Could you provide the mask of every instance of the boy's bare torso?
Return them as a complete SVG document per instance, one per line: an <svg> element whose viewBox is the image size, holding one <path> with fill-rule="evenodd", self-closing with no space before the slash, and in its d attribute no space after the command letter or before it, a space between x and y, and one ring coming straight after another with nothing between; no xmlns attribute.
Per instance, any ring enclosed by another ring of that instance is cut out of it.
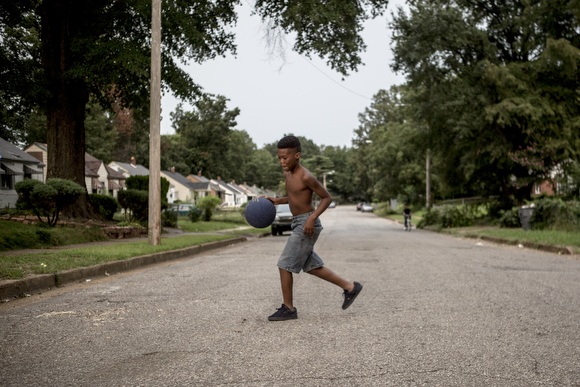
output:
<svg viewBox="0 0 580 387"><path fill-rule="evenodd" d="M285 185L289 206L292 213L295 216L314 211L315 209L312 203L312 190L303 182L306 175L311 173L299 164L291 171L284 172L285 180Z"/></svg>

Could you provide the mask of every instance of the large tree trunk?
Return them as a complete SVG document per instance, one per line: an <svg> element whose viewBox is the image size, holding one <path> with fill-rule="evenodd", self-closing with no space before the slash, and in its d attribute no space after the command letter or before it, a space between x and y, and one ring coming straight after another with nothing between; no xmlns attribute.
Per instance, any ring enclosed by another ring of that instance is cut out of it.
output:
<svg viewBox="0 0 580 387"><path fill-rule="evenodd" d="M79 7L78 0L44 0L40 8L42 51L42 64L49 84L50 94L47 106L47 143L48 153L47 178L59 178L71 180L86 188L85 181L85 130L84 126L85 108L89 98L88 88L83 79L79 79L71 76L70 71L79 59L71 50L71 45L80 32L84 18L83 8ZM64 215L77 218L94 218L96 214L88 200L88 195L81 195L76 202L63 211Z"/></svg>

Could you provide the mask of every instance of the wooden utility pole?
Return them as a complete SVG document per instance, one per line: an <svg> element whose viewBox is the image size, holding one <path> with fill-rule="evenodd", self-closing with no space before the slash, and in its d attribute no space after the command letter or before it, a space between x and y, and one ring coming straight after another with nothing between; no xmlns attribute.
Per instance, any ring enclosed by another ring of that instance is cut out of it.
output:
<svg viewBox="0 0 580 387"><path fill-rule="evenodd" d="M152 33L151 62L150 117L150 132L149 193L148 236L149 244L154 245L159 245L161 238L161 202L160 179L160 114L161 108L160 93L161 71L161 0L152 0Z"/></svg>
<svg viewBox="0 0 580 387"><path fill-rule="evenodd" d="M430 151L428 148L426 158L426 208L428 209L432 206L431 199L431 177L430 170L431 158Z"/></svg>

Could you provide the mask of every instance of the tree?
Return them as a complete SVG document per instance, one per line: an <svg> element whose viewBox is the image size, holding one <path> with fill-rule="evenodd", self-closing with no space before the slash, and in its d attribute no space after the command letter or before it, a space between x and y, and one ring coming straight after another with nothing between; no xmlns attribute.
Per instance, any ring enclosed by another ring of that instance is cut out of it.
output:
<svg viewBox="0 0 580 387"><path fill-rule="evenodd" d="M227 163L227 157L231 144L231 131L236 125L235 119L239 114L239 109L228 110L226 105L227 99L222 96L213 97L203 96L195 105L195 109L190 112L184 112L181 105L171 115L173 126L177 134L180 135L187 150L186 161L193 171L201 171L210 177L215 178L219 176L224 178L228 175L230 167Z"/></svg>
<svg viewBox="0 0 580 387"><path fill-rule="evenodd" d="M86 152L107 164L113 161L113 151L118 139L118 131L113 123L114 121L110 112L104 111L98 103L89 103L86 107L85 123L86 141Z"/></svg>
<svg viewBox="0 0 580 387"><path fill-rule="evenodd" d="M124 106L132 107L145 105L149 94L149 73L151 2L147 0L82 2L73 0L23 0L3 2L0 6L0 31L1 59L8 70L2 76L13 81L2 85L1 97L10 102L2 113L4 123L19 115L27 104L45 106L48 120L48 176L66 178L80 183L84 183L84 158L85 138L84 123L85 107L92 95L106 106L110 104L110 91L117 90ZM260 0L255 3L255 13L272 26L286 32L297 31L294 50L307 55L316 54L327 59L330 66L345 75L361 64L359 52L365 48L360 33L364 20L382 14L388 2L378 0L318 1L307 4L299 0L282 2ZM163 3L162 38L162 77L164 90L170 89L179 97L193 101L200 93L200 87L177 65L176 60L200 62L228 52L235 52L234 35L229 29L236 21L235 6L241 3L237 0L209 2L185 1ZM91 215L87 196L82 195L70 215L86 217ZM21 78L8 78L15 75L25 75ZM35 87L28 89L19 83Z"/></svg>
<svg viewBox="0 0 580 387"><path fill-rule="evenodd" d="M503 4L480 0L444 1L422 0L411 3L409 15L400 9L392 23L395 44L393 70L405 72L409 86L415 93L413 102L419 117L425 124L422 138L431 146L440 176L453 195L499 195L505 198L514 196L520 200L530 195L531 182L544 178L508 156L521 149L525 149L535 143L536 149L553 156L543 159L544 166L560 165L565 169L577 162L580 132L576 117L580 112L580 102L571 96L578 92L580 79L576 70L580 62L578 52L580 40L578 2L570 1L537 2L514 1Z"/></svg>

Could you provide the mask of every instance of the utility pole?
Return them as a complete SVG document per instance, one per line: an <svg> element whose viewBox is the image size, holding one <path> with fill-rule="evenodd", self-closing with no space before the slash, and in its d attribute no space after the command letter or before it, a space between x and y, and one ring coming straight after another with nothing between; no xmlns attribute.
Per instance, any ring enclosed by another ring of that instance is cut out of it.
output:
<svg viewBox="0 0 580 387"><path fill-rule="evenodd" d="M431 199L431 177L430 170L431 158L430 151L431 150L427 149L426 162L426 208L428 209L432 206Z"/></svg>
<svg viewBox="0 0 580 387"><path fill-rule="evenodd" d="M152 24L151 71L150 100L150 145L149 188L148 239L150 245L159 245L161 238L161 207L160 174L160 112L161 108L160 93L161 71L161 0L152 0Z"/></svg>

